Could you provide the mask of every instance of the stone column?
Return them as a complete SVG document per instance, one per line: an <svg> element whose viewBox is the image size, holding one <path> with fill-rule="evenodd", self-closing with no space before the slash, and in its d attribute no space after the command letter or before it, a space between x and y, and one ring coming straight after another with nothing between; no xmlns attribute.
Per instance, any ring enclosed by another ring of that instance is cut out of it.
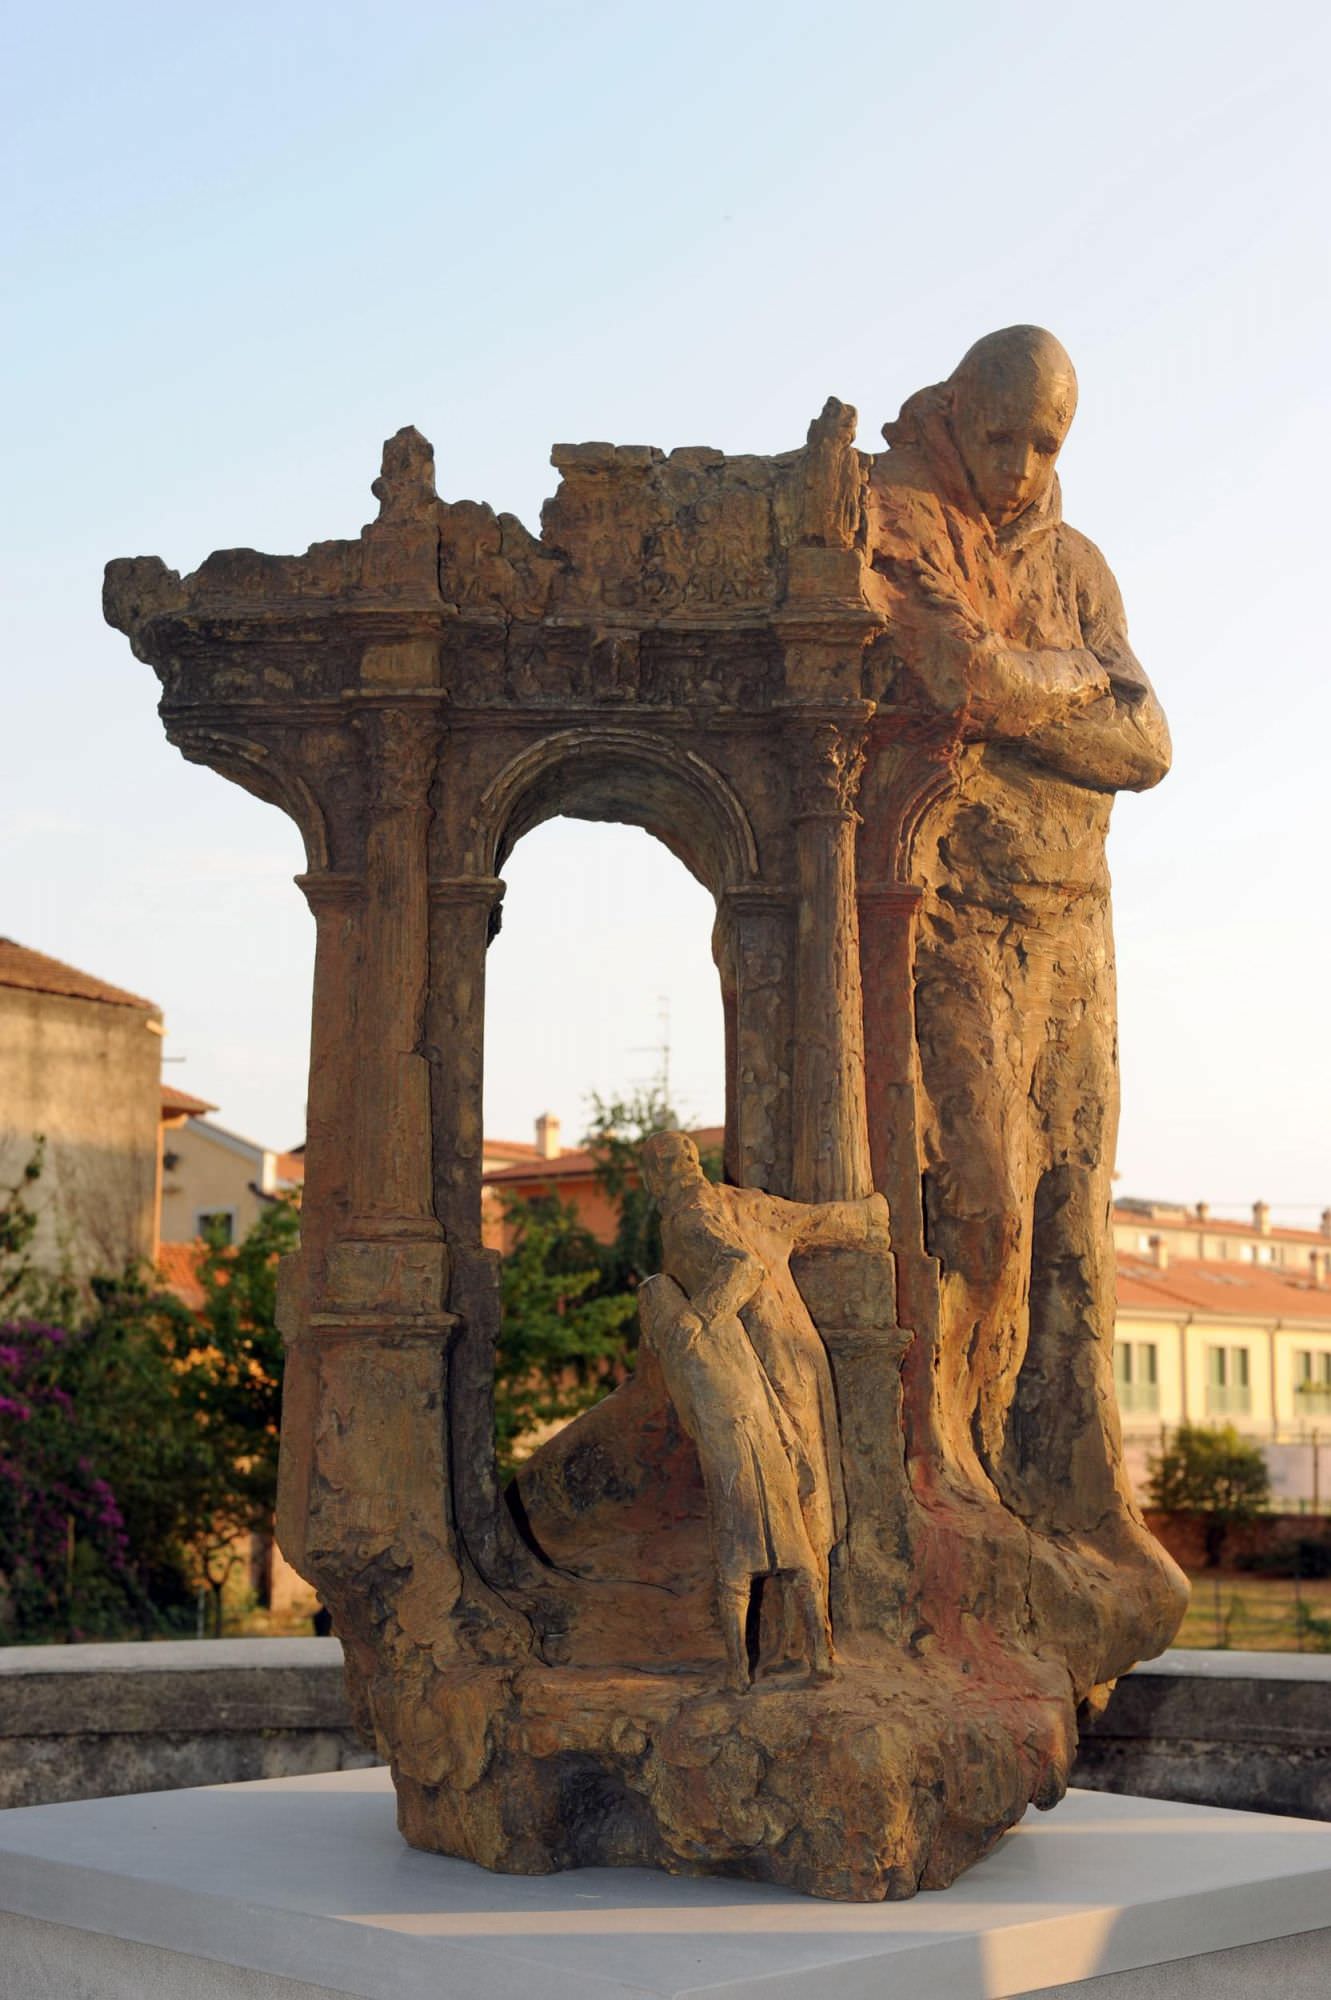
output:
<svg viewBox="0 0 1331 2000"><path fill-rule="evenodd" d="M357 1059L341 1075L346 1104L341 1127L354 1133L348 1176L351 1212L345 1233L331 1249L328 1264L329 1304L332 1311L412 1320L437 1316L444 1310L447 1271L443 1232L433 1207L430 1071L424 1048L429 962L427 864L428 792L436 761L438 723L433 708L387 705L362 711L356 720L366 742L369 812L365 849L365 890L355 991Z"/></svg>
<svg viewBox="0 0 1331 2000"><path fill-rule="evenodd" d="M505 886L496 876L434 877L428 888L434 976L429 997L426 1044L433 1078L434 1202L449 1237L451 1272L449 1304L460 1321L451 1357L448 1399L455 1517L463 1545L483 1577L497 1586L514 1583L522 1564L500 1496L493 1438L495 1353L500 1321L499 1255L483 1246L481 1234L485 980L486 956Z"/></svg>
<svg viewBox="0 0 1331 2000"><path fill-rule="evenodd" d="M937 1261L927 1256L924 1239L918 1099L918 1061L914 1035L913 974L915 921L923 892L913 884L894 882L860 886L859 897L868 1133L875 1186L888 1195L904 1320L914 1328L929 1320L937 1279Z"/></svg>
<svg viewBox="0 0 1331 2000"><path fill-rule="evenodd" d="M727 1043L726 1169L736 1183L787 1196L793 1194L791 1131L794 940L793 898L787 889L752 882L723 892L718 909L718 933L723 933L728 976L734 985L728 1008Z"/></svg>
<svg viewBox="0 0 1331 2000"><path fill-rule="evenodd" d="M432 1078L432 1117L435 1137L433 1202L452 1245L480 1246L486 953L496 926L505 884L494 876L456 876L431 879L427 889L433 962L439 970L429 995L425 1042Z"/></svg>
<svg viewBox="0 0 1331 2000"><path fill-rule="evenodd" d="M894 1256L882 1250L823 1247L806 1252L793 1261L795 1277L829 1355L835 1386L848 1521L845 1540L834 1553L830 1578L834 1629L840 1642L850 1632L888 1641L899 1637L903 1610L910 1596L912 1515L902 1431L902 1359L912 1336L896 1323Z"/></svg>
<svg viewBox="0 0 1331 2000"><path fill-rule="evenodd" d="M849 711L789 724L795 774L797 885L796 1006L794 1030L794 1197L807 1202L859 1198L872 1191L865 1095L863 1011L855 882L856 794L863 765L864 712Z"/></svg>
<svg viewBox="0 0 1331 2000"><path fill-rule="evenodd" d="M424 1049L430 949L426 841L438 729L434 704L398 701L361 707L354 724L363 748L364 874L317 872L301 880L318 924L309 1108L308 1172L301 1261L283 1274L284 1328L288 1335L278 1513L278 1537L285 1554L322 1590L347 1650L351 1680L364 1694L387 1658L403 1665L424 1645L438 1658L465 1651L459 1605L466 1583L450 1508L452 1479L445 1409L457 1315L445 1310L448 1253L433 1201L429 1063ZM388 1619L363 1580L387 1564L398 1581L428 1577L429 1589L403 1588Z"/></svg>
<svg viewBox="0 0 1331 2000"><path fill-rule="evenodd" d="M304 1181L301 1221L301 1255L311 1304L316 1312L327 1304L326 1260L330 1244L346 1233L351 1213L350 1155L342 1125L347 1076L354 1065L354 998L364 904L364 877L353 873L326 871L296 877L314 917L316 929Z"/></svg>

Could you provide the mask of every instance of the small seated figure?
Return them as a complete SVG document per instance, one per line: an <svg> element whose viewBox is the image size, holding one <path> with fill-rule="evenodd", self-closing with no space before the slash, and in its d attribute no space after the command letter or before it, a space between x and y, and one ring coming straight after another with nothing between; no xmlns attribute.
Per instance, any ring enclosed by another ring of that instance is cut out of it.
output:
<svg viewBox="0 0 1331 2000"><path fill-rule="evenodd" d="M643 1347L655 1355L679 1419L698 1451L707 1499L728 1685L742 1693L753 1679L747 1633L755 1582L780 1578L812 1678L827 1678L834 1668L827 1584L830 1554L845 1532L846 1512L833 1384L827 1354L790 1271L791 1254L818 1245L888 1247L888 1208L881 1194L859 1201L806 1205L706 1180L694 1142L684 1133L656 1134L643 1149L644 1177L661 1210L664 1273L645 1281L638 1294Z"/></svg>

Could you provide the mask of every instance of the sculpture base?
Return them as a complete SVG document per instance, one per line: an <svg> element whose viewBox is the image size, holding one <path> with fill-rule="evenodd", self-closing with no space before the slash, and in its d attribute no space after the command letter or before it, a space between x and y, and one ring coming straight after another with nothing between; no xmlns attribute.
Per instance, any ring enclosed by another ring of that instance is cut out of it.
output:
<svg viewBox="0 0 1331 2000"><path fill-rule="evenodd" d="M538 1881L488 1876L462 1863L405 1851L394 1829L388 1773L371 1770L0 1812L0 1991L15 2000L347 2000L438 2000L443 1993L501 2000L710 2000L938 2000L988 2000L1040 1992L1049 2000L1243 2000L1270 1992L1285 2000L1324 2000L1331 1953L1331 1829L1313 1823L1075 1791L1047 1817L1032 1814L981 1868L943 1896L837 1910L761 1885L625 1871L587 1871Z"/></svg>
<svg viewBox="0 0 1331 2000"><path fill-rule="evenodd" d="M946 1885L989 1851L1032 1801L1048 1806L1061 1797L1076 1746L1071 1703L1030 1685L1005 1693L940 1664L940 1660L841 1664L833 1680L812 1684L799 1672L773 1674L742 1694L718 1688L715 1672L665 1675L563 1668L491 1669L443 1678L408 1743L395 1728L399 1828L413 1846L468 1859L504 1873L540 1874L588 1865L647 1865L678 1873L729 1873L834 1899L893 1900Z"/></svg>

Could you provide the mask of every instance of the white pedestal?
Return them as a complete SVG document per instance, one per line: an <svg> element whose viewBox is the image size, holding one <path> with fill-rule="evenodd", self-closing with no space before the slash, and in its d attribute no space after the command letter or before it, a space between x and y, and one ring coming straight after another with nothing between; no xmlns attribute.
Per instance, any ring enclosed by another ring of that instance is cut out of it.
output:
<svg viewBox="0 0 1331 2000"><path fill-rule="evenodd" d="M408 1849L397 1835L388 1773L372 1770L11 1810L0 1814L0 1995L5 2000L553 2000L984 2000L1031 1993L1103 2000L1243 2000L1277 1991L1281 2000L1324 2000L1331 1991L1331 1828L1321 1824L1093 1793L1072 1793L1051 1815L1032 1814L955 1887L898 1905L833 1904L722 1878L677 1879L645 1870L589 1870L542 1878L506 1877Z"/></svg>

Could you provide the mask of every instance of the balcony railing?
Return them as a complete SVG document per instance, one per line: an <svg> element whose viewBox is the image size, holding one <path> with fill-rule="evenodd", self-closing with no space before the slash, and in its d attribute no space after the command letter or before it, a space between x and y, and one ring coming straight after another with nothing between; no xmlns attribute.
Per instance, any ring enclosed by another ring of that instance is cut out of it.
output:
<svg viewBox="0 0 1331 2000"><path fill-rule="evenodd" d="M1120 1380L1116 1385L1119 1408L1124 1414L1157 1413L1160 1406L1159 1383L1143 1382L1124 1382Z"/></svg>
<svg viewBox="0 0 1331 2000"><path fill-rule="evenodd" d="M1295 1391L1295 1415L1306 1418L1331 1415L1331 1384L1298 1384Z"/></svg>
<svg viewBox="0 0 1331 2000"><path fill-rule="evenodd" d="M1207 1414L1215 1416L1238 1415L1250 1414L1252 1405L1250 1385L1224 1385L1208 1384L1206 1392Z"/></svg>

